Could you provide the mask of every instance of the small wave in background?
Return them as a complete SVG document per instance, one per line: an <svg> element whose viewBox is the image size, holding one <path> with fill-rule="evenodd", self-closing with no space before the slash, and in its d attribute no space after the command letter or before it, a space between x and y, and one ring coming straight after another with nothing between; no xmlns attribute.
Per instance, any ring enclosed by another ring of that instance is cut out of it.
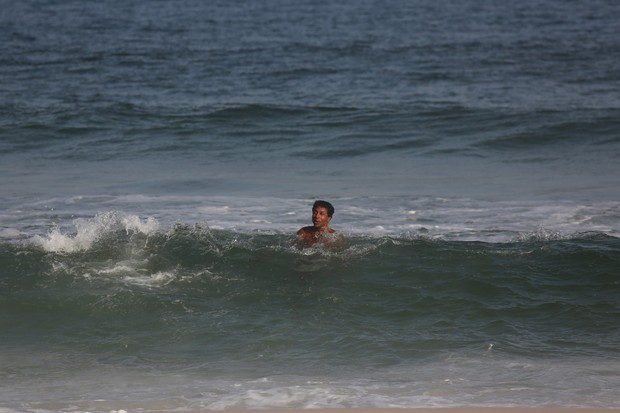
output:
<svg viewBox="0 0 620 413"><path fill-rule="evenodd" d="M522 2L353 1L237 2L181 0L173 2L48 2L25 0L4 4L0 19L0 350L0 410L26 412L188 411L335 407L546 406L619 408L618 285L620 240L618 3L613 0ZM348 239L342 249L300 248L293 234L310 222L311 206L316 198L331 201L337 209L331 225Z"/></svg>

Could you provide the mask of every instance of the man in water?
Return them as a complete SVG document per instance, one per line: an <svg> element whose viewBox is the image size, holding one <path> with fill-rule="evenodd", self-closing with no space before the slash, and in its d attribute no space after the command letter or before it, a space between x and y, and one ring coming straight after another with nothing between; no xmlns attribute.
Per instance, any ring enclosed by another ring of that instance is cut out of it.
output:
<svg viewBox="0 0 620 413"><path fill-rule="evenodd" d="M312 211L312 219L313 225L301 228L297 233L298 239L302 241L304 247L312 246L317 243L332 245L340 245L344 240L341 235L336 235L337 231L331 228L329 225L335 210L331 203L322 200L318 200L313 204Z"/></svg>

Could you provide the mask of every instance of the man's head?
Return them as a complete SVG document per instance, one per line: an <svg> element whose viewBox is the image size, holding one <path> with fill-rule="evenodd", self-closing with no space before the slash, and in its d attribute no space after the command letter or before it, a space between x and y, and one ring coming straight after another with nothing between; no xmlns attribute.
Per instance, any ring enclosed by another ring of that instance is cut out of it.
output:
<svg viewBox="0 0 620 413"><path fill-rule="evenodd" d="M324 230L329 229L329 223L331 220L334 210L333 206L328 202L319 200L314 203L312 210L312 220L314 227L320 231Z"/></svg>
<svg viewBox="0 0 620 413"><path fill-rule="evenodd" d="M331 218L333 215L335 211L335 209L332 204L326 201L320 200L318 200L314 202L313 207L313 211L317 209L318 208L325 208L327 211L328 216Z"/></svg>

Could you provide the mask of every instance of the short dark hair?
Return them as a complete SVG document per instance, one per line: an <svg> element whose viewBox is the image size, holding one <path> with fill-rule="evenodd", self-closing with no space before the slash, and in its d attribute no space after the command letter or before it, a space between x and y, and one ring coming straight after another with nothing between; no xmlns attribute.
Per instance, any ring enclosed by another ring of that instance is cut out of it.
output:
<svg viewBox="0 0 620 413"><path fill-rule="evenodd" d="M332 217L335 211L335 209L332 204L326 201L322 200L316 200L313 205L313 210L319 207L322 207L326 209L329 217Z"/></svg>

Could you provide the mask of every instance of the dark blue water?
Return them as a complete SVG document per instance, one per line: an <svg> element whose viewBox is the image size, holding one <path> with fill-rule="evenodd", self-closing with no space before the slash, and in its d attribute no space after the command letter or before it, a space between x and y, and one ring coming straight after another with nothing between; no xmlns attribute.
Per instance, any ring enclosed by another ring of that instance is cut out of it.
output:
<svg viewBox="0 0 620 413"><path fill-rule="evenodd" d="M614 1L412 1L108 2L28 1L1 5L0 31L0 411L53 411L168 410L283 407L552 406L619 407L620 369L618 343L620 251L620 37L617 33L620 5ZM337 209L331 225L347 237L343 250L299 249L292 235L310 221L310 206L316 198L331 200Z"/></svg>
<svg viewBox="0 0 620 413"><path fill-rule="evenodd" d="M158 2L150 4L119 2L26 2L4 6L1 28L4 51L1 58L2 168L10 193L47 194L172 193L213 193L292 196L339 195L454 195L582 198L617 197L618 118L619 98L618 43L615 22L620 13L614 1L527 2L512 6L496 0L481 3L406 1L376 2L234 2Z"/></svg>

